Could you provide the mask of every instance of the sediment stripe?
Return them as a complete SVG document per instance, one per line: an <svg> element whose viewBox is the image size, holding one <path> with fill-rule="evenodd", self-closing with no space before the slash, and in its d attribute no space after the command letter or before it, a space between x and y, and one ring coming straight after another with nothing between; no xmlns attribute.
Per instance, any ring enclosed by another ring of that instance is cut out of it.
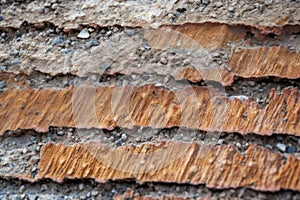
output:
<svg viewBox="0 0 300 200"><path fill-rule="evenodd" d="M143 195L143 196L138 193L134 193L134 192L132 189L128 188L127 189L124 193L125 194L115 194L113 198L115 200L125 200L129 199L136 200L190 200L194 199L199 200L211 200L216 198L204 197L185 197L177 195L171 194L161 195L158 197L157 197L154 195ZM235 199L237 200L237 198L233 198Z"/></svg>
<svg viewBox="0 0 300 200"><path fill-rule="evenodd" d="M222 146L202 145L195 143L169 142L156 144L144 144L140 146L126 146L115 148L109 148L97 143L83 144L77 144L73 146L64 146L60 144L47 143L42 149L41 158L39 165L39 172L37 178L49 178L59 182L65 179L76 179L89 178L94 179L99 182L105 182L109 180L116 180L133 179L140 183L149 182L181 183L194 184L205 184L210 188L234 188L241 187L250 188L263 191L277 191L281 189L300 190L300 163L299 159L289 155L285 158L281 155L277 153L272 153L265 149L252 145L243 153L239 152L232 146Z"/></svg>
<svg viewBox="0 0 300 200"><path fill-rule="evenodd" d="M273 27L276 26L282 26L288 24L292 25L299 23L299 14L297 2L291 2L283 3L281 2L273 3L271 10L267 5L262 13L259 11L252 13L252 3L247 3L239 9L242 14L229 19L223 8L208 13L204 12L197 12L199 4L189 5L185 12L177 16L174 15L176 11L187 3L183 2L163 2L154 2L150 3L144 0L135 3L127 2L113 2L105 0L100 4L85 2L76 2L65 1L57 3L57 7L53 9L45 5L35 1L30 2L25 6L20 6L10 3L3 4L2 14L3 18L0 24L2 26L19 28L25 20L29 23L39 25L43 22L48 22L67 30L78 28L82 25L99 26L104 26L108 24L120 24L130 26L157 26L164 23L174 23L174 17L176 18L175 23L196 22L200 20L210 20L237 23L247 23ZM216 2L210 2L210 8L216 7ZM219 13L218 20L210 14ZM290 9L285 8L294 8L294 10Z"/></svg>
<svg viewBox="0 0 300 200"><path fill-rule="evenodd" d="M34 129L41 132L47 132L50 126L86 128L99 128L112 129L116 127L131 128L135 126L148 126L154 128L184 127L206 131L230 132L238 132L242 134L253 133L264 135L269 135L278 133L300 136L300 121L300 100L297 88L285 88L282 94L278 94L275 90L271 90L269 104L264 108L260 107L257 103L250 99L240 96L225 97L218 91L210 87L188 86L178 91L174 91L151 85L147 85L139 87L128 86L120 87L113 86L109 87L93 87L89 86L75 87L74 86L59 90L49 89L42 89L6 90L0 96L0 131L3 135L6 130L29 129Z"/></svg>
<svg viewBox="0 0 300 200"><path fill-rule="evenodd" d="M300 54L296 52L291 52L284 47L280 46L276 47L270 47L248 48L239 48L237 47L233 49L230 59L228 63L228 68L226 69L220 66L216 67L201 68L197 69L195 67L191 68L183 68L181 72L174 75L178 80L185 79L195 82L202 80L211 80L219 82L224 86L228 86L232 84L234 80L234 77L251 78L260 78L272 76L273 77L296 79L300 78Z"/></svg>
<svg viewBox="0 0 300 200"><path fill-rule="evenodd" d="M223 60L221 65L214 61L212 56L213 52L225 46L229 43L244 40L247 34L250 29L241 25L231 26L227 24L205 22L206 23L174 25L166 25L156 29L137 29L136 37L130 37L125 32L117 33L109 38L109 40L102 41L98 46L91 47L89 50L82 48L71 50L66 53L50 42L41 42L36 45L35 50L24 52L20 57L18 65L7 66L7 71L11 73L23 73L30 75L36 72L40 72L54 76L65 74L75 75L81 77L87 77L93 74L97 75L132 74L156 73L165 76L170 75L179 80L188 80L192 82L207 81L215 81L220 83L225 86L231 85L235 77L242 77L251 78L272 76L282 78L288 78L295 79L300 78L300 57L299 52L293 52L282 46L267 47L265 46L256 48L250 47L245 48L235 47L232 51L229 62ZM168 64L162 64L154 58L149 58L147 62L136 54L137 49L145 46L145 38L152 49L153 57L160 57L159 52L166 50L186 51L186 53L177 53L188 60L189 64L184 64L183 58L175 62L170 60ZM9 45L19 48L25 45L29 45L37 40L43 41L47 41L45 36L40 35L39 38L27 39L21 42L13 42ZM10 60L10 54L4 54L3 60ZM8 63L1 63L5 65Z"/></svg>

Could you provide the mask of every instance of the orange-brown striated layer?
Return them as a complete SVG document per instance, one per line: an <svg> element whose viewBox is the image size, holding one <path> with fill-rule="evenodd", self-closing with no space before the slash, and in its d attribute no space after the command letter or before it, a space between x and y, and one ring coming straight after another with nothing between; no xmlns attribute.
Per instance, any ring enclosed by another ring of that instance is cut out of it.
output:
<svg viewBox="0 0 300 200"><path fill-rule="evenodd" d="M228 64L232 71L236 76L244 77L248 78L249 77L274 76L284 78L289 78L294 79L300 77L300 54L295 52L291 52L284 47L280 46L278 47L265 47L254 49L249 49L237 48L233 49L232 55L230 59Z"/></svg>
<svg viewBox="0 0 300 200"><path fill-rule="evenodd" d="M246 26L240 25L233 25L231 26L227 24L223 23L212 23L208 22L206 23L202 23L198 24L194 23L189 23L178 25L164 25L160 27L162 28L169 29L177 32L181 35L191 39L198 43L200 47L204 48L217 49L223 47L225 47L227 43L239 40L246 38L248 29ZM159 40L160 42L164 41L168 46L173 41L176 47L179 38L175 38L169 37L165 37L165 40ZM163 44L155 44L155 43L150 46L157 46ZM155 41L155 38L151 38L150 42L151 41ZM181 44L184 46L187 44ZM175 36L174 34L170 36Z"/></svg>
<svg viewBox="0 0 300 200"><path fill-rule="evenodd" d="M175 78L180 80L185 79L189 80L193 82L197 82L201 80L211 80L219 82L225 86L231 85L234 80L234 77L255 78L271 76L283 78L297 79L300 78L300 54L296 52L291 52L283 46L276 47L265 47L249 49L250 48L234 48L230 59L228 63L229 68L225 69L220 67L215 67L198 69L194 68L183 68L181 72L176 74Z"/></svg>
<svg viewBox="0 0 300 200"><path fill-rule="evenodd" d="M283 94L278 94L275 90L271 90L269 103L264 109L251 100L245 100L244 97L225 97L219 92L212 88L193 86L195 87L187 87L178 91L173 91L151 85L147 85L139 87L133 87L129 86L123 87L97 87L83 86L78 88L72 87L60 90L46 89L35 90L31 89L19 90L6 90L0 96L0 132L3 133L7 130L28 129L34 129L41 132L46 132L50 126L86 128L101 128L112 129L118 126L126 128L131 128L135 126L147 126L155 128L168 128L177 126L208 131L231 132L238 132L242 134L253 133L264 135L269 135L275 133L279 133L300 136L300 102L300 95L296 88L288 88L283 91Z"/></svg>
<svg viewBox="0 0 300 200"><path fill-rule="evenodd" d="M227 45L225 44L247 39L249 41L245 43L251 42L250 38L246 38L248 33L252 33L256 39L263 40L271 34L277 36L284 35L284 37L288 37L289 34L296 33L300 32L300 25L274 26L261 26L242 24L230 24L218 22L214 22L206 21L208 22L196 23L191 23L162 25L157 29L145 29L145 34L144 36L148 41L151 46L155 48L157 47L190 48L192 45L194 48L196 43L200 48L213 49L218 49Z"/></svg>
<svg viewBox="0 0 300 200"><path fill-rule="evenodd" d="M266 149L252 145L243 153L238 152L234 146L225 146L201 145L197 143L167 142L156 144L143 144L139 146L126 146L115 148L109 148L97 143L83 144L77 144L73 146L64 146L60 144L47 143L41 150L41 159L39 165L39 172L37 178L50 178L56 181L60 182L66 179L76 179L89 178L94 179L99 182L105 182L109 180L135 179L138 183L149 182L204 184L210 188L232 188L243 187L266 191L276 191L281 189L300 190L300 160L290 155L285 158L281 155L277 153L271 153Z"/></svg>

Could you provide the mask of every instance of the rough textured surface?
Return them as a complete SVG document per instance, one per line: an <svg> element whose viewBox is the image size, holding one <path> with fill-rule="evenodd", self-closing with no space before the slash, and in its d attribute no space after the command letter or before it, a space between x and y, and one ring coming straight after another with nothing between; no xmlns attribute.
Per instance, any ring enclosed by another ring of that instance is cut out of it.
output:
<svg viewBox="0 0 300 200"><path fill-rule="evenodd" d="M256 3L252 1L234 2L224 2L220 7L217 2L202 2L183 0L185 1L170 1L162 0L154 1L144 0L136 2L134 1L116 1L104 0L100 4L95 1L84 1L63 1L54 3L52 2L31 1L23 3L24 5L13 4L8 2L3 5L2 11L3 19L0 25L8 27L20 27L25 20L29 23L34 23L38 25L42 22L51 22L67 30L73 28L77 28L81 25L89 24L96 26L103 26L109 24L118 24L130 26L158 26L163 23L174 22L180 23L185 22L199 22L199 20L212 20L237 22L241 22L269 26L281 26L287 24L293 24L298 23L300 18L299 9L299 5L297 1L276 2L269 1L264 3L253 4ZM230 6L234 9L233 10L225 9ZM199 10L202 6L203 10Z"/></svg>
<svg viewBox="0 0 300 200"><path fill-rule="evenodd" d="M124 200L128 199L139 200L189 200L194 199L191 197L183 197L172 195L164 195L160 197L146 196L142 196L139 194L135 194L132 190L128 188L124 193L125 194L115 194L114 196L114 200ZM210 199L208 198L196 198L200 200L201 199Z"/></svg>
<svg viewBox="0 0 300 200"><path fill-rule="evenodd" d="M241 96L237 96L225 97L215 89L204 87L187 87L181 90L175 91L165 89L151 85L137 87L92 87L88 86L78 87L71 87L60 90L43 89L37 90L28 89L20 90L5 90L0 97L1 106L0 109L0 118L2 122L0 125L0 131L23 129L34 129L42 132L46 132L50 126L67 127L88 128L101 128L112 129L118 126L128 128L132 128L135 126L149 126L155 128L168 128L176 126L197 129L207 131L218 131L246 133L255 133L263 135L269 135L275 133L282 133L299 136L299 129L300 125L299 111L300 107L299 100L299 94L296 88L288 88L283 91L283 94L278 94L274 89L270 94L269 103L264 109L251 100Z"/></svg>
<svg viewBox="0 0 300 200"><path fill-rule="evenodd" d="M234 77L261 77L272 76L296 79L300 77L299 72L299 52L295 52L277 44L273 47L249 45L256 39L248 38L247 34L252 31L249 27L240 25L232 26L225 24L208 22L204 23L162 26L158 29L130 29L115 32L106 39L98 38L96 31L90 34L94 36L90 40L82 41L73 35L54 35L52 39L48 38L50 28L42 33L38 32L31 35L25 35L19 40L14 40L0 45L3 50L1 54L0 66L5 67L7 72L16 74L23 73L30 75L39 72L53 76L62 75L75 75L81 77L88 77L92 75L123 74L129 75L134 74L155 73L165 76L170 75L179 80L186 79L193 82L206 81L210 80L219 82L225 86L232 84ZM225 51L225 47L233 49L229 60L230 49ZM133 31L134 35L127 35L128 30ZM16 52L18 52L14 58L10 56ZM289 34L284 37L295 37ZM87 47L93 42L93 46ZM240 46L246 46L243 50ZM252 58L256 62L250 62ZM278 37L277 41L283 40ZM10 36L15 37L20 34Z"/></svg>
<svg viewBox="0 0 300 200"><path fill-rule="evenodd" d="M278 47L272 47L250 48L237 48L233 49L231 57L228 63L229 68L217 67L219 68L214 67L200 70L195 68L184 68L180 74L174 77L178 79L186 79L191 81L196 82L200 80L213 80L221 83L225 86L231 85L234 80L234 77L252 78L272 76L277 77L285 78L296 79L300 77L300 54L295 52L289 52L285 47L280 46Z"/></svg>
<svg viewBox="0 0 300 200"><path fill-rule="evenodd" d="M108 180L135 179L139 182L170 182L196 184L206 184L207 187L224 188L230 188L243 187L252 188L257 190L272 191L283 189L300 190L299 176L300 170L299 165L300 161L293 156L289 156L285 159L280 154L267 152L267 150L256 146L250 146L244 154L236 151L233 146L219 146L215 147L208 145L200 145L196 143L176 143L168 142L155 145L149 144L144 144L140 146L121 147L116 149L111 149L96 143L92 144L78 144L74 146L64 146L60 144L54 144L48 143L42 148L41 159L39 166L38 178L50 178L60 182L66 179L92 178L100 182L104 182Z"/></svg>
<svg viewBox="0 0 300 200"><path fill-rule="evenodd" d="M272 0L255 1L165 0L116 1L74 0L0 0L0 199L111 199L115 196L124 199L133 198L156 199L177 198L194 199L198 198L221 199L300 199L298 164L300 156L299 119L299 91L300 7L299 0L276 1ZM40 148L44 146L43 155L57 156L60 163L50 166L49 160L43 160L43 167L63 167L51 173L60 180L67 178L62 184L47 178L37 179ZM102 173L107 176L133 175L126 179L114 180L98 183L91 176L101 176L99 171L104 166L115 174ZM224 162L205 160L206 156L220 159ZM201 181L212 185L198 184L190 181ZM161 148L165 154L160 154L159 147L162 143L165 148ZM207 171L197 168L205 163ZM131 154L143 149L148 153ZM151 181L141 184L146 178L162 182ZM169 183L170 179L185 181ZM97 128L73 128L69 126ZM104 154L96 154L100 148ZM57 155L52 152L59 149ZM83 154L87 157L77 157ZM125 189L132 188L132 192Z"/></svg>

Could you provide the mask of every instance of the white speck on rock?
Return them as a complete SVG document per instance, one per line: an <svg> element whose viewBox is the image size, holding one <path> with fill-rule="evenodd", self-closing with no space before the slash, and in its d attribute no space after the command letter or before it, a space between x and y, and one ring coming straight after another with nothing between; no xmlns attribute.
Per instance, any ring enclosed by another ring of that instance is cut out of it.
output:
<svg viewBox="0 0 300 200"><path fill-rule="evenodd" d="M81 30L81 31L78 35L77 37L82 39L86 39L90 37L90 35L87 29L85 29Z"/></svg>
<svg viewBox="0 0 300 200"><path fill-rule="evenodd" d="M284 152L286 151L286 145L281 143L277 143L276 147L281 151Z"/></svg>

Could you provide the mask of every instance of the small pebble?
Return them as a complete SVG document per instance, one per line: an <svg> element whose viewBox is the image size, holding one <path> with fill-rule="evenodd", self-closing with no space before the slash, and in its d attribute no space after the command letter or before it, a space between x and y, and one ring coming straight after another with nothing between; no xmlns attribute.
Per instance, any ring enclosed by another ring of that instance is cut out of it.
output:
<svg viewBox="0 0 300 200"><path fill-rule="evenodd" d="M253 5L254 9L258 9L260 6L260 4L258 3L256 3Z"/></svg>
<svg viewBox="0 0 300 200"><path fill-rule="evenodd" d="M34 142L35 142L36 138L37 137L33 136L29 139Z"/></svg>
<svg viewBox="0 0 300 200"><path fill-rule="evenodd" d="M23 185L21 185L19 189L19 190L22 194L25 190L25 186Z"/></svg>
<svg viewBox="0 0 300 200"><path fill-rule="evenodd" d="M88 49L89 48L93 46L98 46L100 44L97 40L93 39L91 40L90 40L86 42L85 41L85 45Z"/></svg>
<svg viewBox="0 0 300 200"><path fill-rule="evenodd" d="M279 141L283 141L283 137L281 136L277 136L277 140Z"/></svg>
<svg viewBox="0 0 300 200"><path fill-rule="evenodd" d="M81 30L81 31L78 35L77 37L82 39L86 39L90 37L90 35L87 29L85 29Z"/></svg>
<svg viewBox="0 0 300 200"><path fill-rule="evenodd" d="M217 143L220 145L222 145L224 141L224 139L219 139Z"/></svg>
<svg viewBox="0 0 300 200"><path fill-rule="evenodd" d="M204 6L201 6L198 8L199 12L203 12L205 8Z"/></svg>
<svg viewBox="0 0 300 200"><path fill-rule="evenodd" d="M108 31L107 33L106 31L106 36L109 36L107 37L111 36L112 32L113 31Z"/></svg>
<svg viewBox="0 0 300 200"><path fill-rule="evenodd" d="M93 190L91 194L92 196L96 196L100 193L98 191L94 190Z"/></svg>
<svg viewBox="0 0 300 200"><path fill-rule="evenodd" d="M48 186L45 184L42 185L40 190L42 191L40 192L47 191L48 190Z"/></svg>
<svg viewBox="0 0 300 200"><path fill-rule="evenodd" d="M136 33L134 29L126 29L125 32L128 36L132 36L136 34L134 33Z"/></svg>
<svg viewBox="0 0 300 200"><path fill-rule="evenodd" d="M183 64L185 65L189 65L190 63L190 61L188 60L184 60Z"/></svg>
<svg viewBox="0 0 300 200"><path fill-rule="evenodd" d="M88 28L88 31L91 33L95 31L95 29L93 28Z"/></svg>
<svg viewBox="0 0 300 200"><path fill-rule="evenodd" d="M63 131L58 131L56 134L59 136L62 136L66 133Z"/></svg>
<svg viewBox="0 0 300 200"><path fill-rule="evenodd" d="M142 77L143 80L146 81L150 78L150 76L146 74L143 74Z"/></svg>
<svg viewBox="0 0 300 200"><path fill-rule="evenodd" d="M109 141L113 142L114 141L114 137L112 135L110 138L109 136Z"/></svg>
<svg viewBox="0 0 300 200"><path fill-rule="evenodd" d="M0 82L0 89L3 89L5 87L6 83L7 82L3 80L1 81Z"/></svg>
<svg viewBox="0 0 300 200"><path fill-rule="evenodd" d="M86 195L87 198L90 198L91 196L91 192L88 192Z"/></svg>
<svg viewBox="0 0 300 200"><path fill-rule="evenodd" d="M175 13L175 17L178 18L180 16L181 12L177 11Z"/></svg>
<svg viewBox="0 0 300 200"><path fill-rule="evenodd" d="M297 150L298 149L294 146L288 146L287 149L287 153L295 153Z"/></svg>
<svg viewBox="0 0 300 200"><path fill-rule="evenodd" d="M19 51L17 50L15 50L14 49L13 54L15 57L18 56L19 56Z"/></svg>
<svg viewBox="0 0 300 200"><path fill-rule="evenodd" d="M151 46L147 45L145 45L145 49L148 51L151 50Z"/></svg>
<svg viewBox="0 0 300 200"><path fill-rule="evenodd" d="M35 151L38 152L40 151L40 146L36 146L38 147L35 147Z"/></svg>
<svg viewBox="0 0 300 200"><path fill-rule="evenodd" d="M162 57L160 61L162 64L166 65L168 62L166 58Z"/></svg>
<svg viewBox="0 0 300 200"><path fill-rule="evenodd" d="M120 138L119 141L118 139L115 143L117 147L122 146L122 142Z"/></svg>
<svg viewBox="0 0 300 200"><path fill-rule="evenodd" d="M122 141L126 141L127 140L127 136L124 132L121 136Z"/></svg>
<svg viewBox="0 0 300 200"><path fill-rule="evenodd" d="M0 15L0 21L4 20L3 19L3 16Z"/></svg>
<svg viewBox="0 0 300 200"><path fill-rule="evenodd" d="M119 31L118 27L113 27L113 32L115 33Z"/></svg>
<svg viewBox="0 0 300 200"><path fill-rule="evenodd" d="M56 10L59 6L59 5L55 3L56 4L54 4L50 7L54 10Z"/></svg>
<svg viewBox="0 0 300 200"><path fill-rule="evenodd" d="M82 190L84 189L84 185L85 184L81 183L79 185L79 190L83 191Z"/></svg>
<svg viewBox="0 0 300 200"><path fill-rule="evenodd" d="M5 71L7 68L7 66L0 66L0 71Z"/></svg>
<svg viewBox="0 0 300 200"><path fill-rule="evenodd" d="M110 68L110 64L106 63L105 63L101 65L101 69L106 70Z"/></svg>
<svg viewBox="0 0 300 200"><path fill-rule="evenodd" d="M35 167L33 168L32 168L31 172L36 172L37 170L37 168Z"/></svg>
<svg viewBox="0 0 300 200"><path fill-rule="evenodd" d="M248 81L248 85L252 87L254 87L256 85L254 81Z"/></svg>
<svg viewBox="0 0 300 200"><path fill-rule="evenodd" d="M281 143L277 143L276 147L281 151L284 152L286 151L286 145Z"/></svg>
<svg viewBox="0 0 300 200"><path fill-rule="evenodd" d="M208 5L210 2L210 0L202 0L202 2L204 5Z"/></svg>
<svg viewBox="0 0 300 200"><path fill-rule="evenodd" d="M159 134L160 130L156 129L152 132L155 136L156 135Z"/></svg>
<svg viewBox="0 0 300 200"><path fill-rule="evenodd" d="M274 148L269 144L266 145L267 148L272 150Z"/></svg>
<svg viewBox="0 0 300 200"><path fill-rule="evenodd" d="M219 8L223 6L223 3L221 2L217 2L216 6Z"/></svg>
<svg viewBox="0 0 300 200"><path fill-rule="evenodd" d="M131 78L134 80L136 79L136 75L134 74L130 76L132 77Z"/></svg>
<svg viewBox="0 0 300 200"><path fill-rule="evenodd" d="M230 6L229 8L228 6L228 11L230 12L234 12L234 7Z"/></svg>
<svg viewBox="0 0 300 200"><path fill-rule="evenodd" d="M215 52L211 54L213 55L211 56L218 58L220 57L220 53L216 52Z"/></svg>
<svg viewBox="0 0 300 200"><path fill-rule="evenodd" d="M169 82L170 78L170 76L166 76L164 79L164 83L165 83Z"/></svg>

